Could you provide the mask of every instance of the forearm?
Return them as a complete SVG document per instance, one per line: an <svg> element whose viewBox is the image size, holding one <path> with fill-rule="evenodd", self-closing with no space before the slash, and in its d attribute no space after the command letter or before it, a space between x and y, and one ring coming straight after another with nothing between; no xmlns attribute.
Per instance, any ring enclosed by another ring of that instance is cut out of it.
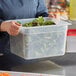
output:
<svg viewBox="0 0 76 76"><path fill-rule="evenodd" d="M0 21L0 32L6 32L5 27L6 24L5 21ZM4 27L4 28L3 29L3 27Z"/></svg>

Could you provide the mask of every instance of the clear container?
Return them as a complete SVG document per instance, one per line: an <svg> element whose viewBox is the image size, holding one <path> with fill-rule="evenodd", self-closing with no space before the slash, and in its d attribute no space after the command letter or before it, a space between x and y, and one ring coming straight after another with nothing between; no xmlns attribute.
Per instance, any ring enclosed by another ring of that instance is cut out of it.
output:
<svg viewBox="0 0 76 76"><path fill-rule="evenodd" d="M56 56L60 56L65 54L66 40L67 26L68 28L67 24L68 26L67 22L62 21L56 25L43 26L29 27L22 27L21 32L18 36L10 36L10 46L11 52L25 59L33 59L44 58ZM23 23L22 24L24 24L26 22L28 22L32 20L33 19L25 19L21 20L17 20Z"/></svg>

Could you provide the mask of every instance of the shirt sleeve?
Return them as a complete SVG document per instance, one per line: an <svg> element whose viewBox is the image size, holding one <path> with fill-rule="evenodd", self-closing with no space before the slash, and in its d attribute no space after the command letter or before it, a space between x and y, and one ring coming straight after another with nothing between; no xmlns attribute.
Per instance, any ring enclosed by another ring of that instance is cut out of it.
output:
<svg viewBox="0 0 76 76"><path fill-rule="evenodd" d="M2 13L0 8L0 26L3 21L2 18ZM1 30L1 25L0 28Z"/></svg>
<svg viewBox="0 0 76 76"><path fill-rule="evenodd" d="M47 17L48 15L48 9L47 9L45 4L45 0L38 0L37 12L36 17L40 16Z"/></svg>

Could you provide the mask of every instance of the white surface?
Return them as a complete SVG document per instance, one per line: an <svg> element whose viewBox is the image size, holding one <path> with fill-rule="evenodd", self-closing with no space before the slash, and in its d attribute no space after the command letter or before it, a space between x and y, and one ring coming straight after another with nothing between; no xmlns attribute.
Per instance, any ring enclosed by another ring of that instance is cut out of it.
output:
<svg viewBox="0 0 76 76"><path fill-rule="evenodd" d="M71 52L69 53L73 52L76 52L76 36L68 36L67 39L67 52Z"/></svg>

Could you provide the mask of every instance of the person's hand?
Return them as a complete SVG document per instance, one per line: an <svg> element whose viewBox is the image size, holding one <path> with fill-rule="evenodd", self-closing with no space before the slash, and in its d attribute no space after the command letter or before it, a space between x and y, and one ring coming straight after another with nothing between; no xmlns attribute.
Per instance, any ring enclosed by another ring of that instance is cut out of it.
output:
<svg viewBox="0 0 76 76"><path fill-rule="evenodd" d="M58 12L50 12L49 15L49 17L57 19L60 18L60 13Z"/></svg>
<svg viewBox="0 0 76 76"><path fill-rule="evenodd" d="M21 24L18 23L14 21L6 22L5 20L3 23L2 21L1 27L1 31L6 32L10 35L15 36L19 34L19 29L20 31Z"/></svg>

